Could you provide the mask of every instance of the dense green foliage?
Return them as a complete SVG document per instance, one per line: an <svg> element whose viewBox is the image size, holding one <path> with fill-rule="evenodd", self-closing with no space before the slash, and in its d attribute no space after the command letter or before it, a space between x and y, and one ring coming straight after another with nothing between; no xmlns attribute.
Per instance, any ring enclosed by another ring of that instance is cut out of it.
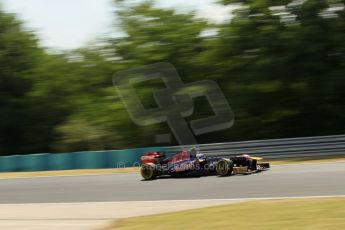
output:
<svg viewBox="0 0 345 230"><path fill-rule="evenodd" d="M192 82L206 79L217 80L235 113L236 118L235 125L229 130L196 136L200 143L345 133L345 108L342 103L345 96L345 18L344 1L336 0L277 1L263 0L223 0L219 4L242 4L234 13L233 19L220 24L212 24L189 13L178 13L173 10L156 8L151 0L135 5L127 5L125 1L117 1L117 29L124 33L124 37L106 38L100 43L61 54L52 54L39 47L34 33L25 30L15 16L0 11L0 155L87 150L94 150L154 146L155 134L170 133L168 125L137 126L131 120L112 84L112 75L118 71L158 62L169 62L175 66L184 82ZM160 88L161 82L152 82L137 89L145 105L153 106L152 90ZM195 101L196 107L195 114L187 120L210 115L209 106L203 98ZM203 33L210 30L218 33Z"/></svg>

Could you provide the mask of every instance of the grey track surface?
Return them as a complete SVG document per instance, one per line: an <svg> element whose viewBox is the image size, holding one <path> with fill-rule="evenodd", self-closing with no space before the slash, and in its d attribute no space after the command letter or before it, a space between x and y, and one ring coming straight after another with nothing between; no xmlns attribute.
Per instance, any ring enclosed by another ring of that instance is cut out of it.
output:
<svg viewBox="0 0 345 230"><path fill-rule="evenodd" d="M279 197L345 195L345 163L324 163L322 164L313 164L282 166L275 166L269 171L245 176L241 175L226 177L220 177L214 176L195 178L165 178L152 181L142 181L139 174L122 174L87 176L54 177L22 179L4 179L0 180L0 203L4 204L17 203L54 203L79 202L136 201L171 200L200 199L256 198Z"/></svg>

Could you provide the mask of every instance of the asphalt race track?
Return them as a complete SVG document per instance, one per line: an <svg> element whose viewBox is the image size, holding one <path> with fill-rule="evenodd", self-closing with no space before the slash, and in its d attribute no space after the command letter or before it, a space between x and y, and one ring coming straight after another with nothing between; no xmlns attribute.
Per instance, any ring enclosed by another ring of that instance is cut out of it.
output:
<svg viewBox="0 0 345 230"><path fill-rule="evenodd" d="M239 175L227 177L220 177L214 176L195 178L165 178L152 181L142 181L139 174L121 174L86 176L47 177L23 179L0 179L0 203L5 204L28 203L54 203L87 202L130 201L178 200L205 199L251 198L282 197L319 196L345 195L345 163L324 163L322 164L309 164L272 167L270 171L249 175Z"/></svg>

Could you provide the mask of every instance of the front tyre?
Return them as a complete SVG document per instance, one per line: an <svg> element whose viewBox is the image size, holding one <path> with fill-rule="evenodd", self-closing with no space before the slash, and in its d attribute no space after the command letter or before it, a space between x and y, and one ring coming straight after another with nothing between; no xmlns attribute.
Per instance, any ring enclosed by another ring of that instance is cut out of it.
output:
<svg viewBox="0 0 345 230"><path fill-rule="evenodd" d="M151 163L149 164L143 164L141 167L141 171L140 169L141 175L144 179L145 180L151 180L155 179L157 175L156 166L155 164Z"/></svg>
<svg viewBox="0 0 345 230"><path fill-rule="evenodd" d="M218 175L223 176L227 176L232 174L233 168L233 164L231 160L223 159L219 161L218 161L216 165L216 171Z"/></svg>

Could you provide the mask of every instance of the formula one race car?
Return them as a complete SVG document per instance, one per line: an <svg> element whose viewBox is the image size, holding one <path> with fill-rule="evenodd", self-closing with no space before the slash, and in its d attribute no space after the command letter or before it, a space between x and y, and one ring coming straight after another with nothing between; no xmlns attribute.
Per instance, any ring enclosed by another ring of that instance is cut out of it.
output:
<svg viewBox="0 0 345 230"><path fill-rule="evenodd" d="M211 175L213 174L221 176L227 176L233 174L248 174L268 170L270 167L269 163L257 162L263 158L256 157L252 157L248 155L242 155L231 157L211 157L201 153L195 148L190 149L192 150L178 152L169 157L166 157L164 152L155 152L147 153L141 156L141 175L146 180L150 180L154 179L158 176L170 175L171 176L198 176Z"/></svg>

